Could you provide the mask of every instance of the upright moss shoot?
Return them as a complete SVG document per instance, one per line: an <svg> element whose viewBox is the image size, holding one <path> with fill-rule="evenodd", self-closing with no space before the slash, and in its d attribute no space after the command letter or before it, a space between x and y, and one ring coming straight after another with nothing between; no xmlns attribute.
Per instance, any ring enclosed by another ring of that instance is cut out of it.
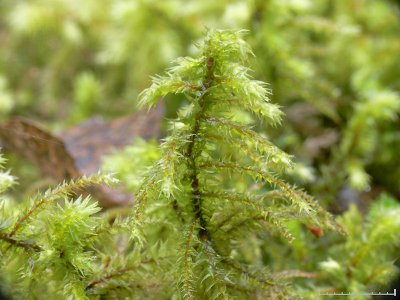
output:
<svg viewBox="0 0 400 300"><path fill-rule="evenodd" d="M172 94L182 94L189 103L179 113L177 119L171 122L170 134L161 144L163 156L149 172L137 195L134 214L132 219L133 229L132 236L144 246L150 228L145 226L151 216L171 221L177 233L173 238L178 247L176 254L179 267L175 280L183 296L190 299L199 297L224 298L239 294L253 295L261 288L266 294L283 292L276 281L264 270L256 270L243 251L243 245L253 238L259 243L266 243L269 237L262 232L280 235L290 241L294 239L285 225L285 221L295 219L307 225L336 230L343 233L342 229L327 212L323 210L311 196L285 182L280 176L292 167L291 158L262 135L253 130L234 113L247 111L259 119L273 126L281 122L282 113L277 105L270 103L268 96L270 92L265 83L252 79L245 64L252 51L242 38L244 31L226 31L210 30L203 41L197 45L200 54L195 58L187 57L177 59L174 66L163 76L154 77L152 85L140 95L140 104L150 107L154 106L160 98ZM254 189L254 181L266 184ZM162 212L155 208L162 207Z"/></svg>

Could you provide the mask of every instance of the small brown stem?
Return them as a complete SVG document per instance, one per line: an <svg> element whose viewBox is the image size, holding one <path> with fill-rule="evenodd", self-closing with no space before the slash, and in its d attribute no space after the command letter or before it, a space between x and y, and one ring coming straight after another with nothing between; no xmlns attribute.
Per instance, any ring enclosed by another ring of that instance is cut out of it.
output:
<svg viewBox="0 0 400 300"><path fill-rule="evenodd" d="M95 287L97 285L106 282L111 279L117 277L127 274L128 272L133 270L132 266L131 268L127 268L117 271L111 273L103 277L101 277L92 281L87 285L86 290L86 291L91 289Z"/></svg>
<svg viewBox="0 0 400 300"><path fill-rule="evenodd" d="M0 233L0 239L11 244L12 245L19 247L21 247L28 251L34 251L38 252L43 250L41 247L29 241L27 241L17 240L13 238L6 234Z"/></svg>
<svg viewBox="0 0 400 300"><path fill-rule="evenodd" d="M37 202L36 202L32 208L30 208L28 212L27 212L22 216L18 219L14 227L8 236L10 237L10 238L14 236L17 232L24 224L29 217L39 208L46 202L44 201L46 200L42 199Z"/></svg>
<svg viewBox="0 0 400 300"><path fill-rule="evenodd" d="M93 288L97 285L108 281L116 277L122 276L133 270L136 266L134 267L129 267L116 271L109 273L109 274L94 280L89 283L86 287L86 291L87 291ZM148 259L143 261L139 263L142 264L146 264L154 260L152 259Z"/></svg>

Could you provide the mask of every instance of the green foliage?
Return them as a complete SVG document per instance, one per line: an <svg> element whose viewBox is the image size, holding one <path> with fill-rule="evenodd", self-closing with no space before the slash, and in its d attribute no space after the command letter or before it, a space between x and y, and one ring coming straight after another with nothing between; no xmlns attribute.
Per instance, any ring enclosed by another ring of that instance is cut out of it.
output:
<svg viewBox="0 0 400 300"><path fill-rule="evenodd" d="M89 73L84 73L78 76L74 84L74 100L75 104L74 107L76 111L73 115L78 121L82 121L91 116L95 110L96 102L99 98L101 93L100 83L96 79L93 74Z"/></svg>
<svg viewBox="0 0 400 300"><path fill-rule="evenodd" d="M400 205L392 198L386 195L382 195L371 207L364 221L359 211L353 206L341 218L340 222L349 233L348 239L344 242L329 248L328 253L329 258L325 261L320 263L323 278L327 280L327 284L334 287L339 291L343 291L347 290L351 292L375 290L380 290L399 272L398 268L392 262L397 259L400 247L400 222L397 216L400 212Z"/></svg>
<svg viewBox="0 0 400 300"><path fill-rule="evenodd" d="M290 157L240 120L233 121L229 115L244 108L273 125L278 124L282 115L276 105L269 103L267 96L269 92L262 83L251 79L246 68L242 64L252 52L241 38L243 32L211 30L200 45L198 57L177 59L178 66L171 68L166 77L157 77L151 87L141 94L142 104L153 105L157 97L172 93L183 93L190 103L180 111L178 120L171 122L171 133L161 145L161 156L154 144L139 142L126 150L127 155L134 157L144 167L159 158L151 169L131 174L132 178L145 177L139 189L135 180L130 187L137 192L134 210L127 219L99 214L100 209L87 198L71 198L72 194L89 185L115 182L110 176L100 175L84 177L48 190L17 206L3 204L1 233L2 275L6 288L21 297L34 297L40 296L86 299L90 297L121 297L125 294L135 298L153 297L212 298L228 298L232 296L251 298L258 294L268 297L283 297L291 292L259 263L260 255L249 256L245 244L249 238L261 245L278 235L291 241L293 237L285 225L287 220L297 220L306 224L329 228L344 232L329 214L322 209L312 197L286 183L279 176L292 167ZM252 193L248 192L254 180L266 183ZM12 179L5 174L3 186L10 185ZM129 172L125 170L121 177L127 181ZM118 161L110 159L122 168L124 160ZM236 108L229 112L226 103ZM241 152L237 153L237 144Z"/></svg>
<svg viewBox="0 0 400 300"><path fill-rule="evenodd" d="M78 299L85 299L85 283L82 279L94 274L95 268L94 261L97 259L93 251L95 239L91 238L102 225L102 219L92 216L101 210L95 203L91 203L88 198L78 198L74 201L69 200L73 192L92 184L111 183L115 180L107 175L96 175L91 177L84 177L69 183L64 183L55 188L35 196L29 201L16 205L8 199L2 199L1 220L2 220L0 233L2 262L1 266L2 282L9 284L8 289L13 292L13 297L36 297L40 295L71 297ZM11 179L8 174L3 174L1 181L4 188L10 183ZM42 278L47 278L49 282L43 282Z"/></svg>
<svg viewBox="0 0 400 300"><path fill-rule="evenodd" d="M152 87L141 95L142 104L154 105L162 95L167 97L167 118L179 117L170 123L169 134L158 149L156 142L135 141L134 145L106 159L104 170L113 172L138 199L136 213L140 218L133 218L128 210L101 211L74 191L78 183L65 183L43 194L21 197L26 192L8 172L0 172L1 212L1 262L0 287L14 298L109 298L160 299L177 297L177 293L207 298L214 296L273 297L292 295L313 299L319 289L346 291L385 290L385 284L396 272L393 262L398 258L397 220L391 217L399 208L387 195L369 208L362 205L363 214L354 207L337 220L350 235L347 239L332 232L316 240L304 226L339 228L311 197L286 182L306 183L308 192L321 200L324 207L336 203L341 190L355 189L373 203L375 190L382 189L398 197L400 169L399 100L399 39L400 21L395 1L348 0L295 1L265 0L232 1L158 0L113 1L39 0L24 1L2 0L0 7L0 120L16 114L38 119L57 129L100 113L106 118L135 109L133 100L148 83L149 74L160 73L173 57L191 55L177 60L165 76L154 78ZM200 38L205 28L251 29L246 39L258 59L246 61L249 47L233 32L220 33L221 42L210 38L196 48L190 44ZM192 199L193 165L197 173L205 226L197 218ZM24 185L29 166L22 161L10 167ZM207 58L215 53L212 85L207 87ZM12 230L31 209L32 214L10 238ZM196 115L201 115L198 132L194 135ZM285 126L277 126L283 116L279 107L286 113ZM291 164L292 157L279 149L295 155L301 163ZM98 179L91 177L77 181L85 184ZM186 155L193 144L191 159ZM360 203L357 197L346 201ZM272 85L253 80L252 76Z"/></svg>
<svg viewBox="0 0 400 300"><path fill-rule="evenodd" d="M13 104L10 92L7 87L7 85L6 78L5 78L2 76L0 76L0 116L6 115L13 107Z"/></svg>
<svg viewBox="0 0 400 300"><path fill-rule="evenodd" d="M147 174L145 180L136 197L134 214L131 220L133 227L132 237L145 247L154 242L152 234L155 229L153 222L148 224L149 219L172 222L179 235L173 238L176 242L178 266L174 281L178 283L182 298L228 298L232 296L251 297L263 290L266 296L278 291L276 287L281 286L268 273L256 275L246 271L253 264L245 261L240 245L251 236L265 244L267 235L262 239L259 233L264 231L280 235L291 241L293 237L285 225L285 221L294 219L309 225L324 227L344 232L329 214L322 209L312 197L286 183L278 176L292 167L290 157L262 136L242 123L231 120L232 111L226 108L233 107L248 111L272 125L280 123L281 113L277 106L269 102L268 96L270 92L262 82L251 79L248 69L242 65L252 52L241 37L243 32L210 30L202 43L197 44L199 51L197 58L179 58L164 76L155 77L151 86L140 95L140 104L150 106L155 105L159 98L171 94L183 94L189 103L181 110L177 119L171 122L170 134L161 145L162 157ZM254 180L267 184L253 193L247 192ZM243 276L248 276L251 282L243 283Z"/></svg>
<svg viewBox="0 0 400 300"><path fill-rule="evenodd" d="M273 102L284 106L289 112L289 119L284 128L267 129L285 151L296 154L308 168L313 167L315 176L306 179L314 183L311 190L332 202L339 190L348 185L363 191L367 190L373 181L378 181L394 193L400 192L395 182L400 170L379 155L392 156L392 150L397 144L395 119L377 116L383 109L376 110L368 118L375 126L382 134L362 135L358 139L358 125L370 110L361 111L363 105L383 107L395 116L400 111L396 105L384 104L378 99L398 97L399 86L398 55L400 47L397 36L400 26L394 1L339 1L323 0L316 3L308 0L296 1L263 0L227 1L166 0L102 1L100 6L95 0L86 0L85 4L69 0L50 1L34 0L27 2L4 0L0 6L1 26L0 42L5 46L0 49L0 115L31 114L47 120L78 122L92 114L102 113L108 117L134 108L132 101L148 83L148 76L161 71L172 58L193 53L192 41L200 38L203 28L249 28L253 34L247 39L258 58L253 67L256 77L271 84L274 89ZM171 101L167 111L171 117L184 99L180 97ZM327 136L342 136L346 139L340 142L335 139L320 149L319 142ZM303 116L304 110L312 112L312 116ZM354 144L354 151L347 151L348 146ZM305 109L298 113L293 109L299 107ZM392 176L385 171L392 168ZM331 174L337 174L333 180Z"/></svg>
<svg viewBox="0 0 400 300"><path fill-rule="evenodd" d="M280 137L282 147L316 168L316 177L310 188L323 199L328 198L332 203L342 187L349 186L362 192L370 189L372 181L377 181L386 186L394 193L400 192L394 185L397 168L381 160L382 153L389 155L393 146L393 137L398 130L399 98L399 85L398 54L400 44L395 34L400 28L400 20L397 13L398 9L394 2L386 1L324 1L316 3L309 1L254 1L252 18L244 26L251 29L255 32L250 41L257 56L259 64L256 69L259 77L269 82L274 89L273 99L288 109L289 121L285 128L275 135ZM386 175L389 168L392 175ZM392 137L383 140L383 136ZM334 138L329 142L331 136L340 138Z"/></svg>
<svg viewBox="0 0 400 300"><path fill-rule="evenodd" d="M13 185L15 184L15 178L8 173L10 172L2 172L4 171L0 172L0 193L2 193L8 189ZM3 168L5 161L4 157L1 154L0 156L0 168Z"/></svg>
<svg viewBox="0 0 400 300"><path fill-rule="evenodd" d="M275 273L276 278L283 280L293 279L293 294L306 299L320 299L319 292L328 293L367 293L372 291L391 292L388 288L389 283L399 274L398 262L399 254L399 223L396 217L400 208L399 203L392 197L382 194L371 207L369 212L365 216L354 205L337 220L347 233L348 237L342 237L334 234L330 234L317 239L308 234L295 222L290 222L288 226L296 239L290 245L285 245L275 240L271 240L263 250ZM368 297L350 296L349 299L368 299Z"/></svg>
<svg viewBox="0 0 400 300"><path fill-rule="evenodd" d="M146 141L140 138L137 138L132 145L128 146L122 151L116 152L106 157L102 167L105 172L115 173L117 178L123 181L127 189L131 192L136 194L141 184L141 182L148 168L154 165L161 157L161 153L158 144L155 140L150 141Z"/></svg>
<svg viewBox="0 0 400 300"><path fill-rule="evenodd" d="M349 126L341 143L341 157L346 159L347 170L350 176L350 182L353 187L362 190L369 186L368 176L364 170L363 166L363 162L367 160L378 146L375 141L377 140L378 130L380 124L386 121L394 121L397 116L397 112L400 112L400 98L397 93L389 92L381 92L379 93L371 93L365 102L359 103L356 109L354 116L350 119Z"/></svg>
<svg viewBox="0 0 400 300"><path fill-rule="evenodd" d="M162 69L174 58L186 52L188 47L193 40L200 37L205 24L202 15L208 15L208 26L216 22L230 1L226 0L218 2L207 0L201 3L194 1L171 0L165 1L143 0L128 1L124 0L102 1L88 0L84 2L67 0L53 1L34 0L27 2L4 0L0 5L1 27L0 41L4 46L0 51L0 75L6 77L14 104L13 113L22 113L32 111L53 120L67 117L76 122L81 120L80 99L71 106L71 99L76 99L76 93L81 87L76 82L91 73L102 88L96 99L96 106L94 112L105 112L110 115L125 112L127 107L134 109L132 102L141 90L147 86L149 75Z"/></svg>
<svg viewBox="0 0 400 300"><path fill-rule="evenodd" d="M1 259L0 269L2 290L12 299L34 299L46 297L53 299L98 299L103 296L111 298L127 296L142 299L159 298L159 289L169 282L163 278L162 259L160 255L166 251L162 245L156 246L144 256L133 247L126 232L127 224L122 218L115 218L112 213L101 213L97 203L81 196L75 196L82 188L95 184L113 184L116 180L108 175L93 175L62 184L37 195L31 199L18 203L2 196L1 201L0 251ZM0 184L4 191L15 179L6 173L1 173ZM153 268L149 274L149 268Z"/></svg>

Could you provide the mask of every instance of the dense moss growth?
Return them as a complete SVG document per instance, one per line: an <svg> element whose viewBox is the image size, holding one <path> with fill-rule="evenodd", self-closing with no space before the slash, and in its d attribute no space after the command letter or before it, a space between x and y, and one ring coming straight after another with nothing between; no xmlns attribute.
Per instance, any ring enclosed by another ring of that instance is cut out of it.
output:
<svg viewBox="0 0 400 300"><path fill-rule="evenodd" d="M0 175L0 289L10 298L134 299L227 298L253 299L302 297L317 300L319 292L352 292L387 291L398 270L399 237L400 157L400 89L399 56L400 8L398 1L342 0L300 1L260 0L203 0L115 0L111 1L41 0L20 1L1 0L0 8L0 130L15 130L1 125L17 115L40 121L49 132L59 132L83 122L96 128L95 114L111 121L118 116L160 103L166 110L159 135L149 140L128 136L131 145L104 158L101 173L55 184L18 156L19 152L0 140L3 170ZM96 192L88 198L89 185L97 183L115 185L115 180L135 198L133 205L110 209L100 208ZM31 132L21 135L16 131L10 138L22 139L29 157L37 154L28 146L40 144L40 137ZM49 157L47 168L58 168L55 157Z"/></svg>

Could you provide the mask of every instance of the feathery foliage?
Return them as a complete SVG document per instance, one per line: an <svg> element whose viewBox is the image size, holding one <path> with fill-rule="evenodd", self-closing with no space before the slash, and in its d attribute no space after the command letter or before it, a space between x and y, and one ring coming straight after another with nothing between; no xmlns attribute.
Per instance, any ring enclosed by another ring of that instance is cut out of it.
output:
<svg viewBox="0 0 400 300"><path fill-rule="evenodd" d="M209 30L203 42L198 44L198 56L194 58L186 57L177 59L165 76L154 77L152 85L140 95L140 105L153 106L162 97L172 94L182 94L189 103L179 113L178 118L170 123L170 134L161 144L162 158L148 171L141 187L138 191L131 223L133 227L132 238L144 247L152 241L148 231L155 230L152 223L150 229L147 223L152 218L160 220L160 208L164 209L163 217L174 224L175 229L179 234L175 238L179 268L174 280L179 286L181 295L185 298L228 298L234 295L253 297L260 290L266 293L280 293L286 290L267 273L249 270L251 264L246 264L239 245L251 236L257 238L263 230L281 236L290 241L294 238L284 224L288 220L297 220L310 226L316 226L345 232L340 226L311 196L285 182L280 176L292 167L291 158L264 137L239 120L233 121L236 110L244 110L271 125L279 124L282 114L277 106L269 102L270 91L265 84L251 78L250 71L244 64L252 53L249 47L242 38L244 31L229 31ZM249 192L254 181L266 183L263 187L253 192Z"/></svg>
<svg viewBox="0 0 400 300"><path fill-rule="evenodd" d="M322 271L322 278L328 281L330 286L334 286L337 291L346 291L353 292L373 290L382 290L393 277L400 272L395 260L397 260L400 247L400 222L397 216L400 212L400 206L393 198L383 194L377 200L371 207L364 219L355 206L352 206L349 211L344 214L339 221L351 234L345 243L336 245L332 247L328 250L328 259L320 264Z"/></svg>
<svg viewBox="0 0 400 300"><path fill-rule="evenodd" d="M157 298L157 289L161 284L152 281L147 274L143 273L143 267L156 263L151 253L145 258L129 247L129 238L125 232L123 219L99 213L101 209L88 197L77 196L83 188L96 184L113 184L117 181L109 175L97 175L79 178L70 182L65 182L54 188L38 194L27 201L16 203L5 197L1 198L0 225L1 286L10 298L15 299L27 298L32 299L47 297L49 298L80 299L96 298L106 294L113 298L113 290L118 289L118 295L127 294L145 298L150 293ZM0 177L1 190L5 191L14 181L13 177L3 172ZM130 290L133 286L137 289L134 293ZM135 278L134 283L128 283Z"/></svg>
<svg viewBox="0 0 400 300"><path fill-rule="evenodd" d="M28 2L4 0L0 6L1 26L0 42L5 46L0 49L0 117L18 114L27 115L33 113L45 119L60 122L66 115L68 122L77 122L94 113L102 113L107 116L124 111L146 85L149 74L160 72L173 57L192 53L191 41L200 38L204 25L214 28L249 28L253 33L248 40L258 58L254 66L256 77L271 84L274 89L273 101L284 106L289 117L284 127L271 129L269 133L274 136L281 149L294 154L302 161L293 171L304 181L308 181L313 194L319 194L322 201L333 202L339 191L347 186L366 192L376 180L392 193L399 193L397 179L400 172L396 151L400 142L397 118L385 118L384 110L395 116L400 112L397 106L382 102L382 98L398 99L399 85L399 57L400 45L397 34L400 29L396 0L378 1L359 0L345 1L322 0L317 2L308 0L295 1L265 0L230 1L194 0L137 0L129 2L125 0L102 1L100 8L97 1L88 0L83 4L75 0L32 0ZM175 114L175 110L181 103L182 97L169 102L168 111L169 117ZM367 115L369 121L364 130L358 125ZM381 107L372 113L368 108L362 112L363 105ZM358 131L369 132L368 128L373 128L371 136L362 133L358 139ZM345 150L354 143L352 151ZM385 134L374 134L376 129ZM345 137L346 141L339 141L339 137Z"/></svg>
<svg viewBox="0 0 400 300"><path fill-rule="evenodd" d="M6 172L0 172L1 205L0 210L0 286L11 299L31 298L70 299L175 299L220 299L228 298L253 299L301 297L318 298L317 290L361 292L380 288L398 272L393 262L398 258L398 205L387 195L373 205L365 220L357 209L353 208L336 221L310 195L286 182L287 178L300 170L291 161L291 157L270 141L269 136L275 134L283 115L278 106L268 101L272 94L265 83L252 79L247 59L252 55L250 48L242 39L243 31L224 31L210 30L205 39L197 44L197 50L191 50L193 57L178 58L165 75L153 78L153 85L139 96L141 105L154 106L162 96L175 103L183 101L185 105L170 124L169 134L158 148L155 142L138 141L121 154L116 154L106 161L105 168L119 173L120 177L136 197L134 208L101 211L97 204L81 194L80 189L90 184L115 182L110 176L96 175L67 182L27 199L13 201L5 192L16 180ZM343 128L344 136L331 165L357 167L340 170L336 176L322 179L325 185L332 183L342 185L348 173L351 185L363 189L368 181L356 179L371 162L378 140L397 142L393 124L399 109L397 93L373 84L371 77L376 69L354 74L354 87L361 99L349 111L348 121ZM290 46L278 50L270 47L274 58L265 60L271 68L279 68L278 76L273 77L274 90L278 88L277 99L286 104L296 97L314 104L329 120L336 120L333 107L323 110L324 105L306 97L308 89L317 90L322 99L330 99L332 88L317 87L322 82L329 85L330 65L316 64L310 56L306 61ZM74 99L77 106L76 120L87 117L93 110L102 86L95 73L85 71L75 79ZM251 13L253 25L272 31L267 39L281 39L278 46L297 33L290 21L283 31L275 19ZM271 7L292 19L291 8L300 13L293 21L314 32L319 21L307 15L301 24L300 17L311 12L305 7L286 2L271 1ZM48 18L32 30L39 34L58 32L68 18ZM154 13L160 7L169 15L175 8L148 0L139 3L129 11ZM4 105L1 109L7 114L11 106L9 88L0 81L0 90ZM38 16L64 12L65 0L59 8L37 9ZM320 237L324 228L350 234L348 238L332 233L317 239L309 231ZM79 15L82 28L101 17ZM339 33L330 43L339 44L338 53L346 40ZM380 138L376 126L387 126L387 133ZM389 153L380 157L390 162L397 152ZM29 26L15 24L22 36ZM320 32L330 31L333 24L327 22ZM288 89L284 79L289 77L295 88ZM306 72L309 65L319 72L310 74ZM264 41L250 38L250 42L255 45ZM162 51L169 46L161 45L153 51ZM71 26L66 21L65 30L71 34ZM28 7L22 4L16 14ZM259 6L260 13L270 13ZM161 20L171 25L171 18ZM137 56L133 59L137 64L141 59ZM34 1L31 8L36 7L39 1ZM232 5L236 10L244 5ZM136 24L146 22L141 17ZM224 5L213 1L215 6Z"/></svg>

